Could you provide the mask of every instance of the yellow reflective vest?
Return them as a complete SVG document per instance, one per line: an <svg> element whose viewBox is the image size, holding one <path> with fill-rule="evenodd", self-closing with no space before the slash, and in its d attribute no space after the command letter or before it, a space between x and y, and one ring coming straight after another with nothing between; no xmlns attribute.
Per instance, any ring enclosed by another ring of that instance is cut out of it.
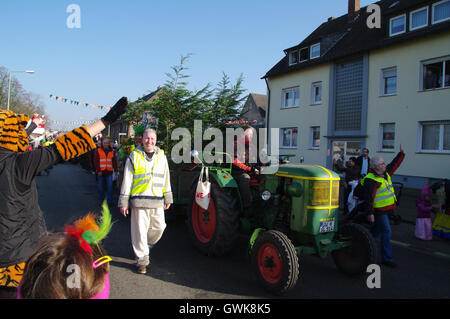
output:
<svg viewBox="0 0 450 319"><path fill-rule="evenodd" d="M143 152L136 149L130 153L130 160L133 162L134 172L130 195L131 198L138 197L147 197L150 199L163 199L166 187L165 182L165 165L166 161L163 149L154 153L152 160L150 162L146 161L145 156Z"/></svg>
<svg viewBox="0 0 450 319"><path fill-rule="evenodd" d="M372 173L368 173L360 182L364 187L364 181L368 178L380 183L380 185L377 190L374 200L374 204L373 206L375 209L390 206L395 204L396 200L395 192L392 183L390 175L386 172L387 179L385 179Z"/></svg>

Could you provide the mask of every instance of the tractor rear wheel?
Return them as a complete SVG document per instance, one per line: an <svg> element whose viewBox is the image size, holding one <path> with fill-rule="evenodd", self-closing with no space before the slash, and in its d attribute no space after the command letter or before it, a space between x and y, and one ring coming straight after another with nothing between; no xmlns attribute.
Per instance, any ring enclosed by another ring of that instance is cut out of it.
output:
<svg viewBox="0 0 450 319"><path fill-rule="evenodd" d="M256 273L258 280L267 291L279 295L284 293L291 289L296 285L299 275L299 263L297 254L295 248L286 235L279 231L273 230L262 232L255 242L252 248L251 253L252 268Z"/></svg>
<svg viewBox="0 0 450 319"><path fill-rule="evenodd" d="M365 273L368 265L377 263L377 249L373 238L370 232L360 224L350 223L343 225L339 232L339 233L343 240L346 238L351 241L351 246L336 250L332 252L332 256L337 268L346 274L353 275Z"/></svg>
<svg viewBox="0 0 450 319"><path fill-rule="evenodd" d="M221 256L227 253L233 248L239 233L240 222L239 218L240 212L237 205L237 197L235 193L235 189L227 188L222 188L213 180L211 180L211 198L208 209L205 210L198 205L195 200L195 188L194 188L188 208L187 217L187 224L190 236L196 248L200 250L203 254L210 256Z"/></svg>

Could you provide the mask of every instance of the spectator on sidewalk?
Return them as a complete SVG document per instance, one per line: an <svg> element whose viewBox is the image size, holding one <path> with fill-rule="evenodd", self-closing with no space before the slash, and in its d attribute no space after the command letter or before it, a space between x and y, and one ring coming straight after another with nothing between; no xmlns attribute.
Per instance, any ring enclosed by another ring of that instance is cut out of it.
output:
<svg viewBox="0 0 450 319"><path fill-rule="evenodd" d="M356 166L357 166L361 169L360 173L361 177L364 177L368 173L370 166L371 168L370 163L369 150L366 148L364 148L362 152L364 153L356 159Z"/></svg>
<svg viewBox="0 0 450 319"><path fill-rule="evenodd" d="M358 209L361 209L367 217L368 221L373 224L371 231L375 238L380 237L381 242L382 264L392 268L398 265L392 261L391 230L388 214L394 214L397 205L396 204L395 190L392 184L391 177L403 161L405 156L402 146L400 144L400 151L390 164L386 165L384 159L380 157L374 157L371 161L371 168L366 176L360 182L363 188L362 193L362 197L363 203L358 206Z"/></svg>
<svg viewBox="0 0 450 319"><path fill-rule="evenodd" d="M113 205L113 174L118 172L118 167L116 158L115 153L112 147L110 137L104 136L101 141L101 147L96 150L94 154L94 161L95 169L97 177L97 186L98 190L99 202L101 204L105 198L105 183L106 187L107 199L108 205Z"/></svg>
<svg viewBox="0 0 450 319"><path fill-rule="evenodd" d="M441 187L437 192L441 193L444 197L444 204L440 208L442 209L436 215L433 225L433 235L434 235L440 238L446 239L450 239L450 180L445 180Z"/></svg>
<svg viewBox="0 0 450 319"><path fill-rule="evenodd" d="M109 262L111 258L107 256L100 243L107 235L111 228L111 217L107 204L103 208L100 225L98 225L93 214L89 214L78 220L72 225L66 225L65 232L51 235L42 240L36 249L27 260L23 276L17 291L17 299L108 299L110 286L109 277Z"/></svg>
<svg viewBox="0 0 450 319"><path fill-rule="evenodd" d="M350 157L347 163L343 164L336 160L335 166L337 170L341 172L345 172L344 191L344 197L346 205L343 207L346 213L352 210L355 206L355 202L353 199L353 190L357 185L360 179L360 167L356 165L356 157Z"/></svg>
<svg viewBox="0 0 450 319"><path fill-rule="evenodd" d="M23 115L17 115L10 111L0 111L0 173L0 295L4 298L11 294L15 297L15 291L23 273L26 259L35 248L47 231L44 218L39 206L35 176L40 172L61 161L67 161L95 148L92 138L110 124L114 123L126 110L127 100L124 96L102 119L87 126L80 127L57 138L53 145L25 152L29 140L24 129L30 117ZM42 119L35 119L34 125L42 124Z"/></svg>
<svg viewBox="0 0 450 319"><path fill-rule="evenodd" d="M437 210L438 206L436 205L432 205L431 198L431 192L428 183L422 190L420 199L416 199L417 214L415 230L415 236L420 239L425 240L432 240L432 228L431 213Z"/></svg>

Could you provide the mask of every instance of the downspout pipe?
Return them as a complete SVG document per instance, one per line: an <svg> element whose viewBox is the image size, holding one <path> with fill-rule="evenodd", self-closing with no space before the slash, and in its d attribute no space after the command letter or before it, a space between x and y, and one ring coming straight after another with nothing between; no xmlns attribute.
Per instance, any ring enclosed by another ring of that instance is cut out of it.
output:
<svg viewBox="0 0 450 319"><path fill-rule="evenodd" d="M268 147L268 151L267 149L268 154L271 154L271 149L269 143L269 132L270 128L269 124L270 118L270 109L271 93L266 76L264 78L266 84L268 95L267 109L266 116L266 128L267 132L266 136L267 140L266 143Z"/></svg>

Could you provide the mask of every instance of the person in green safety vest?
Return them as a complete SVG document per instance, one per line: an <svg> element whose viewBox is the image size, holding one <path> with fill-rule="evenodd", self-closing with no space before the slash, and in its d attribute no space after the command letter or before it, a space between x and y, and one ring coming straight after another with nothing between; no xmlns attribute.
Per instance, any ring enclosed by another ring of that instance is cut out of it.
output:
<svg viewBox="0 0 450 319"><path fill-rule="evenodd" d="M366 215L369 222L373 224L371 231L375 238L380 237L381 242L382 264L391 267L395 267L398 265L392 261L392 249L390 241L391 235L391 230L388 215L395 213L397 200L392 182L391 177L403 161L405 154L401 144L400 151L392 161L387 166L383 158L379 157L372 157L370 167L368 174L359 182L363 186L362 195L363 204L359 206L362 212Z"/></svg>
<svg viewBox="0 0 450 319"><path fill-rule="evenodd" d="M118 205L123 216L126 217L131 209L131 236L133 249L136 257L136 264L138 273L145 274L150 263L150 248L154 246L161 238L166 227L164 211L168 209L173 202L170 180L170 174L167 159L163 151L156 146L156 132L152 129L146 129L143 136L143 145L134 149L126 161Z"/></svg>

